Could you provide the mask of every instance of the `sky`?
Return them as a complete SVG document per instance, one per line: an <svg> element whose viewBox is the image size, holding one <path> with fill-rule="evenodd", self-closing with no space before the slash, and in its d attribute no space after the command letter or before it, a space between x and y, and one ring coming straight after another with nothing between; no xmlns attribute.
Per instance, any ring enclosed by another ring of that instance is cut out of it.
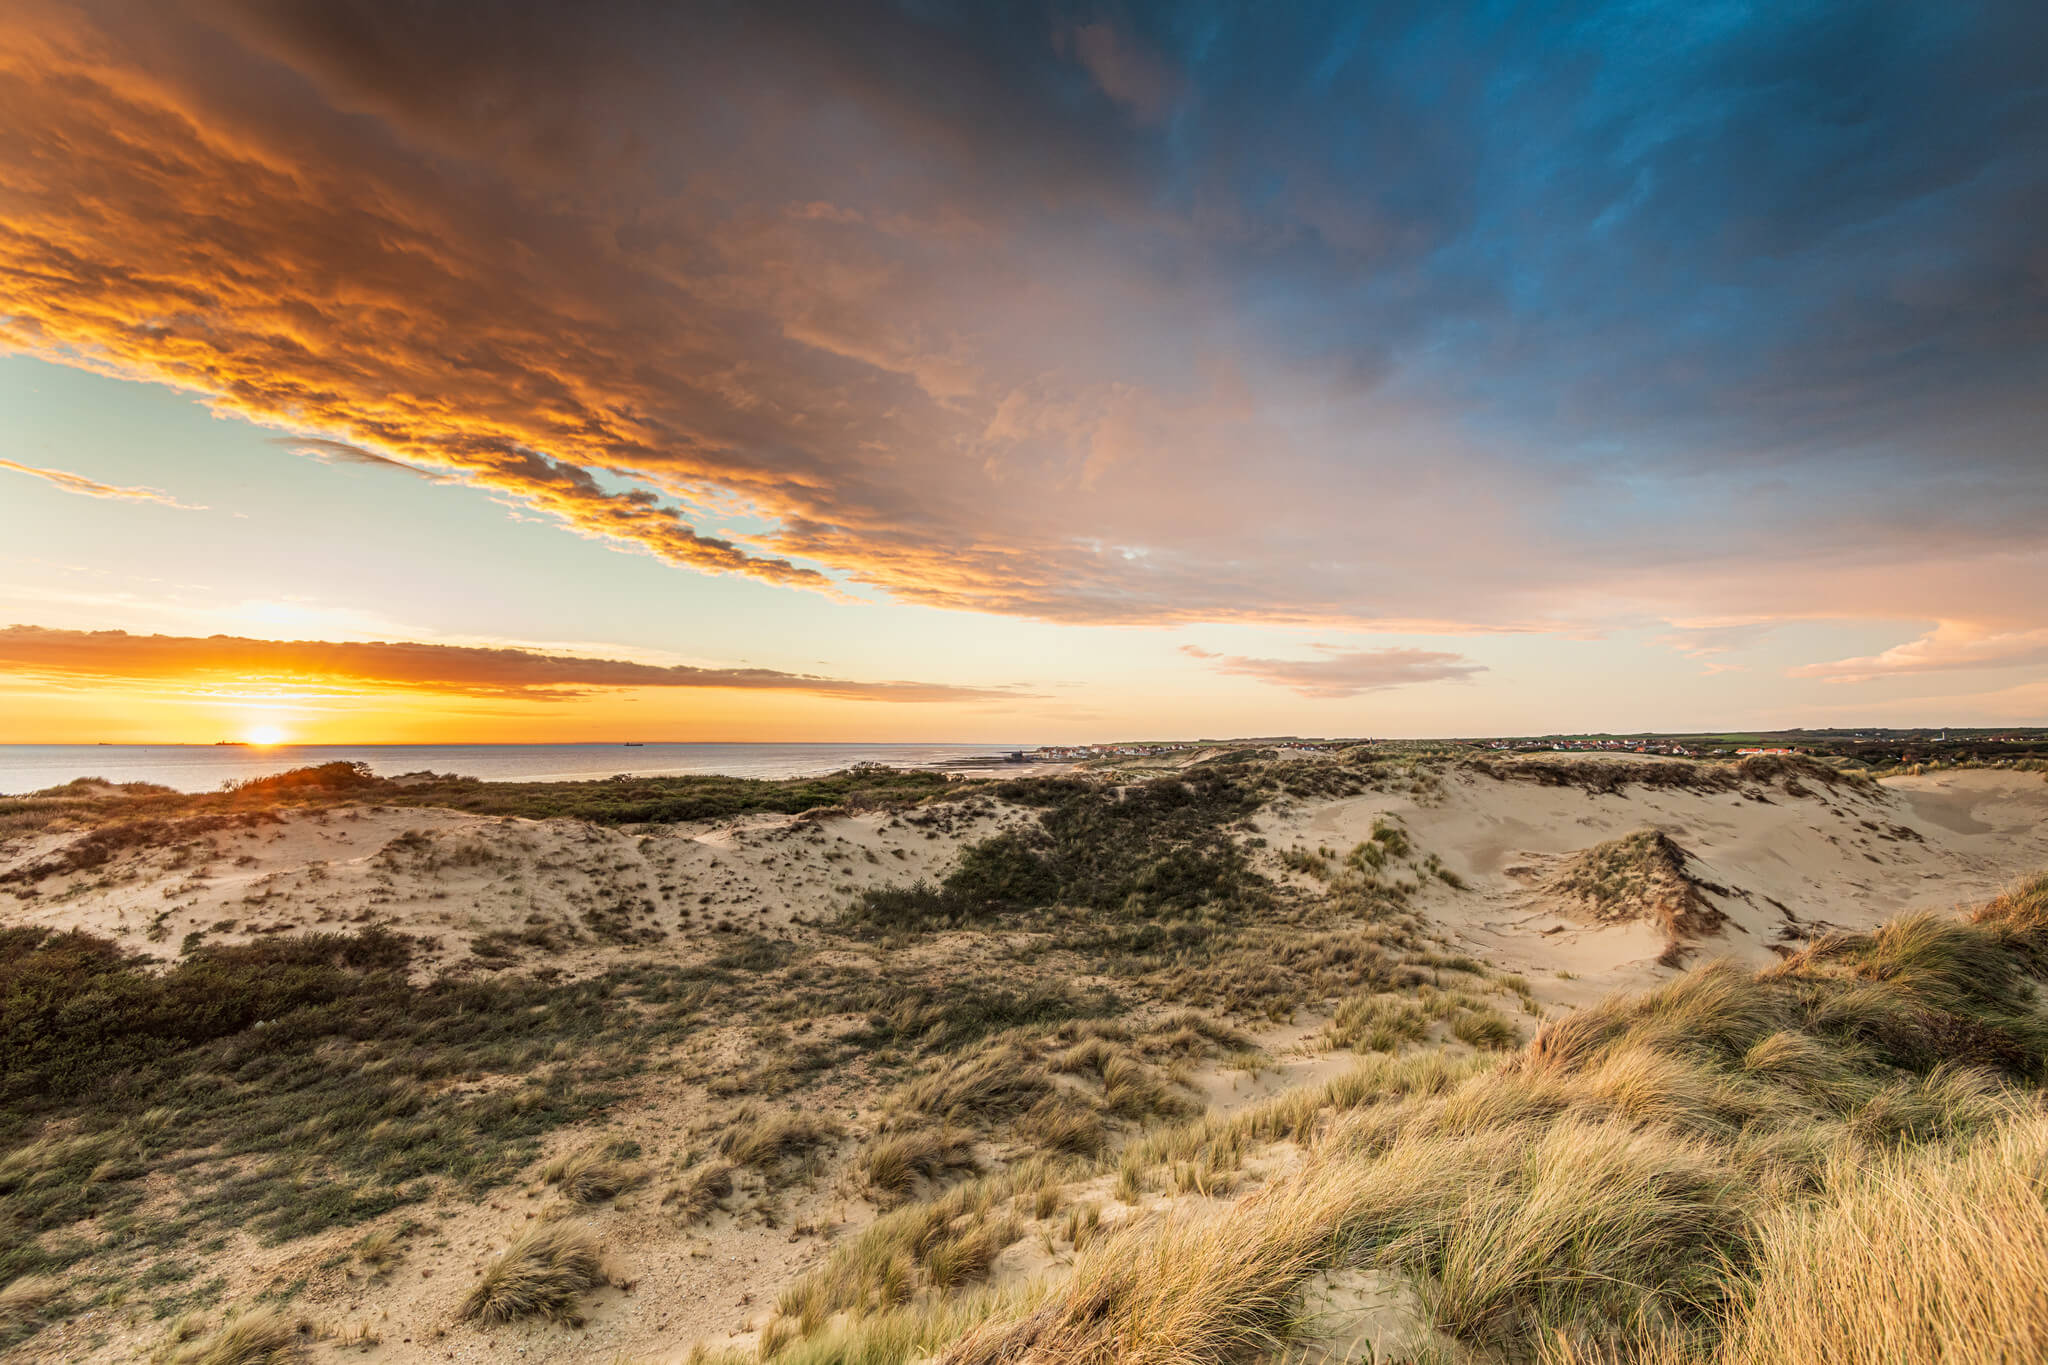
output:
<svg viewBox="0 0 2048 1365"><path fill-rule="evenodd" d="M0 36L0 742L779 740L1065 741L1223 735L1420 736L1812 726L2048 724L2048 12L2040 3L1117 4L376 3L372 0L10 1Z"/></svg>

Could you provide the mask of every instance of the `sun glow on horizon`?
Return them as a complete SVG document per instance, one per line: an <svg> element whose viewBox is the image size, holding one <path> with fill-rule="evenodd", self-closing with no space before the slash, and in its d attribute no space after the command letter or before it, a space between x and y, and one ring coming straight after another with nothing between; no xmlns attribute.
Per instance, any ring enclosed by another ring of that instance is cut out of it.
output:
<svg viewBox="0 0 2048 1365"><path fill-rule="evenodd" d="M286 736L279 726L265 724L250 727L245 734L246 743L258 747L274 747L285 743Z"/></svg>

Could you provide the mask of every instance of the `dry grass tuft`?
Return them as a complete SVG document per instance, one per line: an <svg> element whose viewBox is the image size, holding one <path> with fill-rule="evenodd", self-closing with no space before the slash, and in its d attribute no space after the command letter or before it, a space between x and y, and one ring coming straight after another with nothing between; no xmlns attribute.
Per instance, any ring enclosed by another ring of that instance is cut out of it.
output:
<svg viewBox="0 0 2048 1365"><path fill-rule="evenodd" d="M919 1129L878 1138L860 1154L854 1169L881 1207L892 1207L908 1196L919 1178L933 1179L952 1171L972 1171L978 1168L972 1133L943 1127Z"/></svg>
<svg viewBox="0 0 2048 1365"><path fill-rule="evenodd" d="M836 1140L844 1130L836 1121L818 1115L799 1112L768 1112L749 1106L719 1136L716 1146L721 1154L740 1165L764 1170Z"/></svg>
<svg viewBox="0 0 2048 1365"><path fill-rule="evenodd" d="M662 1202L665 1207L670 1207L686 1226L705 1220L734 1191L733 1166L722 1162L713 1162L693 1168L664 1195Z"/></svg>
<svg viewBox="0 0 2048 1365"><path fill-rule="evenodd" d="M935 1197L883 1214L851 1240L836 1247L824 1265L784 1291L777 1304L782 1317L797 1322L805 1336L814 1332L833 1314L847 1309L860 1313L884 1312L909 1302L922 1284L935 1289L952 1289L985 1276L996 1256L1023 1234L1011 1204L1019 1196L1034 1203L1041 1192L1058 1183L1063 1173L1054 1164L1022 1161L1008 1171L958 1184Z"/></svg>
<svg viewBox="0 0 2048 1365"><path fill-rule="evenodd" d="M545 1223L525 1232L487 1266L461 1307L457 1317L489 1326L536 1316L572 1326L583 1322L578 1307L582 1294L606 1282L607 1278L597 1245L588 1234L566 1223Z"/></svg>
<svg viewBox="0 0 2048 1365"><path fill-rule="evenodd" d="M307 1326L272 1310L258 1310L233 1319L208 1336L181 1346L164 1358L165 1365L292 1365L302 1359L311 1334Z"/></svg>
<svg viewBox="0 0 2048 1365"><path fill-rule="evenodd" d="M60 1296L65 1285L56 1276L32 1274L18 1277L0 1289L0 1334L40 1321L44 1310Z"/></svg>
<svg viewBox="0 0 2048 1365"><path fill-rule="evenodd" d="M1054 1085L1047 1068L1037 1060L1032 1050L1020 1042L1008 1041L944 1063L936 1071L907 1087L900 1100L904 1109L950 1123L997 1122L1014 1118L1052 1092Z"/></svg>
<svg viewBox="0 0 2048 1365"><path fill-rule="evenodd" d="M636 1166L616 1159L615 1148L601 1144L583 1148L555 1159L542 1168L541 1177L545 1183L558 1185L564 1195L576 1204L585 1205L600 1203L639 1185L647 1179L646 1174Z"/></svg>
<svg viewBox="0 0 2048 1365"><path fill-rule="evenodd" d="M404 1229L387 1227L367 1234L355 1244L356 1259L374 1276L386 1276L404 1259L405 1253L402 1243L405 1233Z"/></svg>
<svg viewBox="0 0 2048 1365"><path fill-rule="evenodd" d="M1041 1101L1017 1121L1015 1133L1043 1151L1066 1156L1091 1157L1099 1155L1109 1142L1108 1129L1100 1116L1085 1104L1068 1095L1052 1095Z"/></svg>
<svg viewBox="0 0 2048 1365"><path fill-rule="evenodd" d="M2048 1359L2048 1131L2048 1119L2029 1116L1974 1144L1887 1155L1871 1163L1840 1159L1830 1166L1820 1201L1790 1207L1762 1224L1754 1289L1730 1326L1719 1359L1733 1365L1802 1365L1813 1360L1855 1365L1937 1360L1957 1365Z"/></svg>

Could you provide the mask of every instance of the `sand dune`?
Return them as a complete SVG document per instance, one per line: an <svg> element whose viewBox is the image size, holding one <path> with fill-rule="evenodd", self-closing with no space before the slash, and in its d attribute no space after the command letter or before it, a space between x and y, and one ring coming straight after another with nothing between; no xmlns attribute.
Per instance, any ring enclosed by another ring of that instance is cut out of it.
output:
<svg viewBox="0 0 2048 1365"><path fill-rule="evenodd" d="M786 935L803 920L831 913L860 891L942 873L962 844L986 837L1023 816L991 804L947 810L940 816L883 812L823 819L763 815L713 822L621 829L568 820L528 820L376 805L281 811L211 829L203 819L95 867L0 888L0 913L7 923L87 930L154 957L173 959L194 932L213 942L237 943L270 934L380 923L430 943L413 965L424 976L457 967L500 968L541 956L570 975L598 970L623 948L688 956L715 927ZM56 859L82 835L74 831L20 840L0 854L0 876Z"/></svg>
<svg viewBox="0 0 2048 1365"><path fill-rule="evenodd" d="M539 972L554 981L596 977L626 962L700 966L735 942L806 945L812 973L928 983L1012 975L1084 990L1120 984L1005 932L849 943L820 928L863 891L945 877L970 845L1036 824L1040 808L980 795L898 810L618 827L351 803L177 822L90 865L65 870L94 829L66 822L0 844L0 925L85 930L166 962L196 947L379 924L422 941L409 969L417 981ZM1421 767L1362 792L1272 800L1238 829L1256 867L1308 906L1352 851L1398 829L1403 853L1385 869L1400 909L1380 926L1428 963L1477 957L1487 973L1518 973L1529 1011L1553 1015L1716 955L1762 965L1833 929L1867 928L1902 911L1978 901L2048 862L2048 788L2035 773L1961 770L1871 784L1763 774L1731 785L1581 784L1502 766ZM827 1040L859 1033L864 1015L839 1005L791 1024L742 1015L704 1020L678 1055L645 1068L595 1128L570 1124L547 1134L544 1155L566 1155L599 1140L643 1152L656 1182L594 1208L569 1208L532 1173L475 1201L445 1193L406 1214L407 1254L396 1272L369 1276L351 1261L362 1225L270 1245L247 1231L231 1232L201 1258L228 1303L295 1283L295 1306L330 1329L317 1354L340 1352L350 1332L379 1339L366 1358L394 1362L497 1359L682 1361L695 1342L748 1345L770 1320L778 1292L876 1220L883 1203L855 1174L855 1156L887 1134L895 1078L865 1058L809 1079L788 1101L837 1125L803 1179L759 1177L706 1220L680 1225L661 1187L694 1170L754 1101L732 1080L758 1066L765 1031ZM488 1256L544 1209L591 1227L630 1286L587 1295L578 1332L543 1323L484 1328L455 1321L457 1305ZM1211 1046L1175 1073L1182 1102L1219 1116L1328 1082L1353 1064L1322 1035L1329 1014L1313 1006L1284 1021L1237 1019L1260 1060L1245 1066ZM1036 1235L1011 1242L989 1271L1001 1285L1060 1270L1055 1228L1073 1209L1094 1208L1111 1223L1152 1216L1209 1195L1163 1192L1127 1201L1105 1173L1063 1190ZM142 1312L105 1307L44 1330L14 1352L23 1360L126 1359L155 1350L165 1327ZM976 1159L1000 1169L1020 1158L999 1124L975 1139ZM1356 1309L1393 1291L1335 1280L1317 1292ZM150 1175L149 1207L176 1208L182 1176ZM522 1079L481 1075L453 1082L454 1092L482 1094ZM1251 1178L1292 1161L1284 1142L1250 1164ZM1418 1036L1469 1056L1439 1018ZM1653 865L1641 885L1612 866L1646 853ZM1118 1027L1145 1028L1163 1012L1139 1002ZM1327 919L1303 930L1303 942L1354 928Z"/></svg>
<svg viewBox="0 0 2048 1365"><path fill-rule="evenodd" d="M1565 1003L1654 980L1670 939L1651 923L1590 923L1545 887L1559 867L1591 847L1647 828L1661 832L1687 853L1709 887L1701 892L1727 920L1723 930L1689 945L1699 954L1762 964L1779 948L1834 928L1865 929L1905 910L1954 907L1984 899L2020 875L2048 865L2048 784L2027 772L1963 770L1887 780L1871 788L1811 786L1798 795L1756 783L1734 793L1630 786L1611 794L1454 772L1419 795L1374 794L1300 808L1260 822L1275 847L1349 846L1369 836L1375 819L1396 819L1470 888L1425 885L1418 903L1441 931L1494 964L1548 980L1545 997ZM1579 981L1560 990L1555 973L1567 971Z"/></svg>

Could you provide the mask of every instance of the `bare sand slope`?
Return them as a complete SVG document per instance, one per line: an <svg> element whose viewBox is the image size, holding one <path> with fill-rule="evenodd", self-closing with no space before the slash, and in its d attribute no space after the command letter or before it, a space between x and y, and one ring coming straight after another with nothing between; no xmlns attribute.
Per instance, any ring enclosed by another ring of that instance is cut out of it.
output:
<svg viewBox="0 0 2048 1365"><path fill-rule="evenodd" d="M1011 808L985 803L818 819L763 814L724 821L620 829L567 820L524 820L416 808L346 807L179 825L96 866L0 886L0 922L91 931L153 956L174 958L193 932L212 942L241 942L263 934L346 929L377 922L436 944L414 960L425 976L458 964L505 967L539 961L571 974L603 969L620 948L689 951L713 927L786 935L806 919L832 913L863 889L944 873L962 844L985 838L1025 817ZM61 864L80 834L40 834L0 848L0 873Z"/></svg>
<svg viewBox="0 0 2048 1365"><path fill-rule="evenodd" d="M1260 818L1273 850L1326 848L1339 853L1370 837L1376 819L1397 822L1421 850L1436 854L1464 890L1440 880L1419 889L1416 903L1445 935L1502 969L1531 972L1547 1002L1574 1003L1652 980L1669 945L1665 931L1649 921L1594 922L1549 888L1552 874L1573 855L1640 830L1658 830L1684 851L1705 899L1726 917L1722 930L1691 945L1695 953L1761 963L1779 946L1834 928L1866 928L1907 909L1947 908L1983 899L2017 876L2048 866L2048 787L2036 773L1960 770L1869 785L1749 784L1734 792L1629 785L1607 792L1455 771L1414 794L1373 793Z"/></svg>

